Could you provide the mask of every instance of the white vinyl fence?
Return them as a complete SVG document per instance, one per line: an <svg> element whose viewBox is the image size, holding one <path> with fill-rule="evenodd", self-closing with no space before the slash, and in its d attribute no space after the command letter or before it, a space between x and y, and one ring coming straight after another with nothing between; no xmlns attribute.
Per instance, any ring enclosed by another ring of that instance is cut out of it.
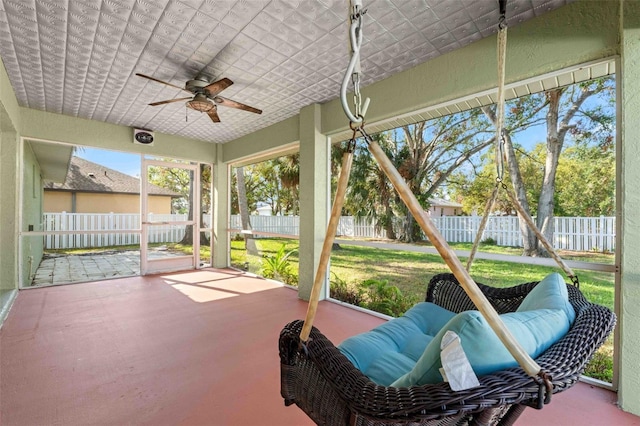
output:
<svg viewBox="0 0 640 426"><path fill-rule="evenodd" d="M73 231L78 233L61 235L49 235L45 237L45 249L100 247L139 244L140 235L136 232L117 232L139 228L139 214L113 214L44 213L44 231ZM576 251L613 251L615 247L615 217L555 217L554 248ZM432 220L448 242L473 242L475 238L481 218L477 216L443 216ZM514 216L490 217L483 235L482 240L492 238L498 245L521 247L522 243L518 218ZM299 235L300 218L296 216L256 216L250 217L252 230L260 232L295 236ZM359 238L385 238L384 230L377 228L370 219L343 216L339 221L337 236ZM185 225L152 225L149 229L149 241L153 243L178 242L184 237ZM152 215L149 220L170 222L187 220L187 215ZM240 215L232 215L228 226L232 229L242 229ZM107 234L87 234L83 231L114 231ZM205 226L210 223L210 216L205 216ZM403 222L399 219L398 226Z"/></svg>
<svg viewBox="0 0 640 426"><path fill-rule="evenodd" d="M554 217L555 232L553 241L555 248L576 251L613 251L615 247L615 217ZM474 242L481 219L479 216L441 216L433 219L434 223L448 242ZM522 236L520 232L519 219L515 216L494 216L489 219L481 240L494 239L498 245L505 246L522 247ZM299 235L299 216L251 216L251 226L253 231L276 233L295 236ZM338 225L337 236L360 238L382 238L386 236L384 230L377 228L370 219L343 216ZM230 221L230 229L242 229L239 215L233 215ZM395 229L398 234L400 229ZM398 224L402 223L401 219Z"/></svg>
<svg viewBox="0 0 640 426"><path fill-rule="evenodd" d="M554 231L553 242L554 248L573 251L615 251L615 217L602 217L554 217ZM481 217L475 216L446 216L433 219L436 225L448 242L473 242L476 236ZM490 238L496 241L497 245L506 246L522 247L522 236L520 230L519 219L515 216L500 216L498 217L490 217L482 237L483 240Z"/></svg>
<svg viewBox="0 0 640 426"><path fill-rule="evenodd" d="M45 235L45 249L80 248L115 246L140 244L140 232L128 232L124 230L134 230L140 228L140 214L118 214L114 213L96 214L70 213L44 213L43 223L44 227L43 231L73 231L77 234ZM186 225L169 225L163 224L149 226L149 243L157 243L176 242L181 241L184 236ZM151 214L149 220L161 222L182 221L187 221L187 214ZM114 231L107 234L86 234L85 231Z"/></svg>

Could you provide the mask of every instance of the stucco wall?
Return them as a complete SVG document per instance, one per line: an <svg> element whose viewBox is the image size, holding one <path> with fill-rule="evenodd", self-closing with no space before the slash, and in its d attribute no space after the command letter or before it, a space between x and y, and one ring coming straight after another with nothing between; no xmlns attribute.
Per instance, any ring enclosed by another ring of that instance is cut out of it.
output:
<svg viewBox="0 0 640 426"><path fill-rule="evenodd" d="M24 144L23 159L23 172L22 177L23 181L22 202L22 231L29 231L30 225L34 231L42 230L42 212L43 192L40 166L29 144ZM30 285L32 277L41 261L43 256L44 244L42 237L23 237L20 244L22 263L21 268L22 285L26 286Z"/></svg>
<svg viewBox="0 0 640 426"><path fill-rule="evenodd" d="M72 192L53 191L49 191L45 190L44 193L43 208L43 212L73 212L72 196Z"/></svg>
<svg viewBox="0 0 640 426"><path fill-rule="evenodd" d="M76 198L76 213L140 213L140 199L139 195L127 194L108 194L86 193L77 193ZM149 196L149 211L154 213L163 214L171 214L171 201L170 197Z"/></svg>
<svg viewBox="0 0 640 426"><path fill-rule="evenodd" d="M462 208L448 207L435 206L431 206L427 211L428 214L433 217L448 216L455 216L461 213Z"/></svg>
<svg viewBox="0 0 640 426"><path fill-rule="evenodd" d="M637 164L640 157L640 127L637 122L640 115L640 3L626 1L622 17L623 27L621 34L622 47L621 72L618 80L621 87L621 124L622 148L619 160L621 167L621 189L620 193L622 219L621 258L621 281L619 295L620 311L620 402L623 409L640 415L640 226L640 169Z"/></svg>
<svg viewBox="0 0 640 426"><path fill-rule="evenodd" d="M20 108L21 121L24 125L22 131L22 137L29 138L47 140L126 152L146 154L161 157L166 157L210 163L214 163L216 156L215 144L156 132L153 146L133 144L133 129L129 127L52 113L26 108Z"/></svg>
<svg viewBox="0 0 640 426"><path fill-rule="evenodd" d="M140 213L140 197L136 194L118 194L96 193L75 193L75 210L72 201L73 196L71 192L61 191L44 191L44 212L51 212L86 213ZM171 214L171 197L165 196L150 195L148 201L149 211L156 214Z"/></svg>

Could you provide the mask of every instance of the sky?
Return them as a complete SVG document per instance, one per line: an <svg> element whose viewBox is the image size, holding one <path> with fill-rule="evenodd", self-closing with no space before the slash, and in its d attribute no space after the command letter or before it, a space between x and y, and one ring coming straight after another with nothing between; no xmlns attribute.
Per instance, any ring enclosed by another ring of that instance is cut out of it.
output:
<svg viewBox="0 0 640 426"><path fill-rule="evenodd" d="M121 172L131 176L140 177L141 157L139 154L135 154L85 147L83 147L76 151L76 155L87 160Z"/></svg>
<svg viewBox="0 0 640 426"><path fill-rule="evenodd" d="M139 154L134 154L86 147L82 147L76 151L76 155L89 161L100 164L111 169L116 170L131 176L140 177L140 168L141 158ZM525 149L530 150L536 143L545 141L544 126L537 126L518 133L514 138L515 141L522 145Z"/></svg>

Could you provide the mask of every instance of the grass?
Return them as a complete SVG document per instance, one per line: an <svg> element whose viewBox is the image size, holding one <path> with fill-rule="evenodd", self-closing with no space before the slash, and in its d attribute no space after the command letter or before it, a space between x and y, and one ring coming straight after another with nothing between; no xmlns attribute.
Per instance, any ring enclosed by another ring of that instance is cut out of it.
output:
<svg viewBox="0 0 640 426"><path fill-rule="evenodd" d="M362 282L369 279L386 280L391 284L397 286L405 294L423 297L428 283L433 275L451 271L439 255L396 250L391 250L342 244L340 249L332 251L331 260L331 276L337 275L341 279L349 283ZM478 259L472 265L471 276L478 282L497 287L505 287L539 280L548 274L559 270L553 267ZM298 240L260 239L255 241L259 251L258 255L248 255L245 250L243 241L231 241L231 259L234 266L241 268L249 261L249 271L257 272L261 269L263 256L275 255L284 243L286 251L295 250L290 259L297 275L298 252ZM581 290L591 302L603 305L613 310L614 288L614 276L609 273L585 270L575 270L580 278ZM500 252L501 247L492 246L493 252L513 255L510 248Z"/></svg>
<svg viewBox="0 0 640 426"><path fill-rule="evenodd" d="M259 274L263 267L263 258L269 256L275 256L284 244L284 251L295 251L289 257L291 264L291 273L298 276L298 266L299 260L298 251L299 245L298 240L280 239L259 239L255 240L258 251L256 254L250 254L245 249L245 244L243 240L231 240L231 265L237 268L249 271L253 273Z"/></svg>

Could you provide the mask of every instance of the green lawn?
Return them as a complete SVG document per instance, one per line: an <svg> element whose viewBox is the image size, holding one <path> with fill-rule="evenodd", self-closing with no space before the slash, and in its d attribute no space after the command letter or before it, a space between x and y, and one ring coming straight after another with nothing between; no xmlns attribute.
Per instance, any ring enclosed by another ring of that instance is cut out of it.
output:
<svg viewBox="0 0 640 426"><path fill-rule="evenodd" d="M342 244L341 248L332 252L331 261L331 276L337 275L340 279L354 285L368 279L388 280L389 284L396 285L405 295L414 295L423 300L427 284L433 275L451 271L438 255ZM555 271L561 272L558 268L534 265L476 259L471 270L471 276L477 281L491 286L504 287L540 280L549 273ZM255 241L260 253L256 256L248 256L245 251L243 241L232 241L231 257L233 265L242 268L247 261L250 265L249 271L259 273L262 262L262 257L274 255L282 245L286 244L286 250L293 250L294 254L290 258L293 270L297 274L298 250L298 240L266 239ZM613 309L614 291L614 274L584 270L575 270L580 279L581 290L589 300ZM491 249L498 253L519 255L520 251L513 253L513 248L503 248L491 245ZM457 245L451 245L456 249L466 249ZM581 257L578 252L575 257Z"/></svg>

